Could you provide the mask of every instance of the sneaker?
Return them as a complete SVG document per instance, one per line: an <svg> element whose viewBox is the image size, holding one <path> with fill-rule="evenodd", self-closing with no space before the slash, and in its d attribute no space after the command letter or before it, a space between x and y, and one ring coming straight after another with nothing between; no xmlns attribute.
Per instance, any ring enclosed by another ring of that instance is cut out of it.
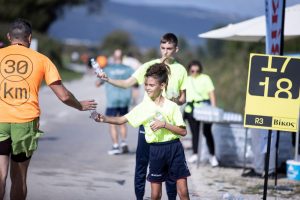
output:
<svg viewBox="0 0 300 200"><path fill-rule="evenodd" d="M120 149L118 148L120 147L112 147L112 149L108 151L108 154L111 155L116 155L121 153Z"/></svg>
<svg viewBox="0 0 300 200"><path fill-rule="evenodd" d="M198 155L197 154L193 154L190 158L189 156L188 162L191 163L195 163L198 159Z"/></svg>
<svg viewBox="0 0 300 200"><path fill-rule="evenodd" d="M215 167L219 165L219 163L216 157L217 156L211 156L209 159L209 161L212 167Z"/></svg>
<svg viewBox="0 0 300 200"><path fill-rule="evenodd" d="M127 144L126 143L122 143L121 145L122 153L124 154L129 153L129 149Z"/></svg>

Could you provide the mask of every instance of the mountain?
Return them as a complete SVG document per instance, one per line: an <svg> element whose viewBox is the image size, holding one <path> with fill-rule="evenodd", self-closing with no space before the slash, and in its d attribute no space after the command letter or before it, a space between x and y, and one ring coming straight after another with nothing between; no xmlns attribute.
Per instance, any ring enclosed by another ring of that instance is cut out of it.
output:
<svg viewBox="0 0 300 200"><path fill-rule="evenodd" d="M132 38L136 45L146 48L151 47L156 47L162 34L168 32L172 32L181 37L184 37L192 46L201 44L201 39L197 35L200 33L205 32L215 27L229 23L235 22L241 19L238 15L234 15L214 12L197 8L185 7L168 7L164 6L160 7L156 6L134 5L125 4L107 1L109 2L104 3L102 10L98 13L90 13L85 5L66 9L63 17L53 23L49 30L49 35L60 40L74 39L86 41L92 44L100 44L103 37L115 30L123 30L131 34Z"/></svg>

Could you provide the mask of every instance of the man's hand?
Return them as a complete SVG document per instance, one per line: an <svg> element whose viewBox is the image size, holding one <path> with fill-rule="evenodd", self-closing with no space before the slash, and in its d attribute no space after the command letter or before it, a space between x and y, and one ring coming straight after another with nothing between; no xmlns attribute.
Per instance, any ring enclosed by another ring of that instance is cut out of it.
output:
<svg viewBox="0 0 300 200"><path fill-rule="evenodd" d="M90 110L95 110L97 106L97 102L96 104L95 100L83 100L85 101L80 101L81 107L83 107L79 110L83 111Z"/></svg>
<svg viewBox="0 0 300 200"><path fill-rule="evenodd" d="M98 76L101 80L105 81L108 81L108 77L106 73L104 72L100 72L102 73L97 74L97 78Z"/></svg>

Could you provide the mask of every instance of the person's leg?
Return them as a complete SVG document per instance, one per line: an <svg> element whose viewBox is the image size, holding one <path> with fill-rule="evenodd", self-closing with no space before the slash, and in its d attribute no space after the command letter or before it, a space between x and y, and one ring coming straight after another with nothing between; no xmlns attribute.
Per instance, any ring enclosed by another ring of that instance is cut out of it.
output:
<svg viewBox="0 0 300 200"><path fill-rule="evenodd" d="M203 131L205 138L206 136L206 141L210 156L209 157L209 161L212 167L215 167L219 165L219 163L215 155L215 149L214 140L211 129L212 128L212 124L210 123L204 123L203 128L204 129Z"/></svg>
<svg viewBox="0 0 300 200"><path fill-rule="evenodd" d="M113 144L114 145L118 145L118 136L117 129L117 125L111 124L109 124L109 129Z"/></svg>
<svg viewBox="0 0 300 200"><path fill-rule="evenodd" d="M135 192L137 200L142 200L144 195L145 189L145 184L147 172L148 165L149 159L149 145L146 141L145 139L144 128L143 126L140 126L138 136L138 142L136 152L136 157L135 176L135 181L134 179L135 187Z"/></svg>
<svg viewBox="0 0 300 200"><path fill-rule="evenodd" d="M117 125L111 124L109 124L109 130L111 137L113 145L113 147L118 147L119 142L118 139ZM105 114L108 116L114 117L117 116L117 112L118 112L117 108L112 107L110 108L106 108L106 110Z"/></svg>
<svg viewBox="0 0 300 200"><path fill-rule="evenodd" d="M190 172L186 163L185 155L183 147L180 141L178 140L170 144L170 148L169 157L167 160L169 168L168 171L168 178L173 180L175 181L177 186L176 190L179 195L180 199L187 199L184 197L189 196L185 193L187 193L182 185L180 187L178 184L178 179L180 184L182 184L181 178L182 179L184 179L183 183L186 182L186 177L190 176ZM181 188L181 191L177 190ZM186 188L187 191L187 185L185 188Z"/></svg>
<svg viewBox="0 0 300 200"><path fill-rule="evenodd" d="M199 129L200 131L200 122L196 120L190 115L187 119L188 119L188 123L189 123L192 135L192 144L193 154L197 154L198 152L199 135L200 134Z"/></svg>
<svg viewBox="0 0 300 200"><path fill-rule="evenodd" d="M168 200L176 200L177 192L177 190L176 181L173 180L168 177L167 176L165 184L166 186L166 190L168 198Z"/></svg>
<svg viewBox="0 0 300 200"><path fill-rule="evenodd" d="M160 200L162 196L162 192L161 187L162 189L162 185L163 184L159 183L152 182L151 185L151 200Z"/></svg>
<svg viewBox="0 0 300 200"><path fill-rule="evenodd" d="M6 183L7 176L8 172L9 160L9 156L7 155L0 155L0 179L1 183L0 188L0 199L3 199L4 198Z"/></svg>
<svg viewBox="0 0 300 200"><path fill-rule="evenodd" d="M108 152L109 155L116 155L121 153L121 151L119 145L118 140L117 125L109 124L110 134L111 134L112 142L113 143L112 147Z"/></svg>
<svg viewBox="0 0 300 200"><path fill-rule="evenodd" d="M30 161L30 156L28 159L24 153L17 155L19 157L15 158L12 158L11 161L10 173L11 181L11 187L10 196L11 200L25 200L27 195L27 174L28 168Z"/></svg>
<svg viewBox="0 0 300 200"><path fill-rule="evenodd" d="M127 137L127 128L126 124L121 124L123 125L119 125L121 137L121 147L122 153L128 153L129 151L129 149L126 141Z"/></svg>
<svg viewBox="0 0 300 200"><path fill-rule="evenodd" d="M182 179L178 179L177 182L177 188L178 194L181 200L188 200L190 199L189 196L188 188L187 183L187 179L185 178L180 178Z"/></svg>
<svg viewBox="0 0 300 200"><path fill-rule="evenodd" d="M9 156L11 152L11 140L10 138L0 142L0 179L1 183L0 188L0 199L3 199L5 194L6 182L8 173L9 161ZM0 130L1 134L3 131L3 130ZM1 128L3 129L3 127Z"/></svg>
<svg viewBox="0 0 300 200"><path fill-rule="evenodd" d="M213 156L215 155L215 148L214 141L211 129L212 125L211 123L204 123L203 128L204 129L203 132L206 139L207 146L210 154Z"/></svg>
<svg viewBox="0 0 300 200"><path fill-rule="evenodd" d="M11 144L12 142L10 136L10 131L11 127L10 123L0 123L0 139L1 137L0 146L0 182L1 180L0 187L0 199L3 199L5 194L6 182L8 173L9 161L9 156L11 152Z"/></svg>
<svg viewBox="0 0 300 200"><path fill-rule="evenodd" d="M121 137L122 141L126 141L127 137L127 128L126 124L121 124L123 125L119 125Z"/></svg>
<svg viewBox="0 0 300 200"><path fill-rule="evenodd" d="M190 127L191 132L192 136L192 150L193 152L192 156L188 159L188 162L193 163L197 161L198 157L197 155L198 151L198 147L200 131L200 122L194 119L194 116L193 118L192 113L186 113L186 120L187 120Z"/></svg>
<svg viewBox="0 0 300 200"><path fill-rule="evenodd" d="M127 139L127 125L125 124L121 124L123 125L119 125L119 127L121 138L121 147L122 153L128 153L129 151L129 149L126 141ZM126 107L122 107L118 108L118 116L123 116L128 113L128 106ZM129 102L128 103L129 105Z"/></svg>

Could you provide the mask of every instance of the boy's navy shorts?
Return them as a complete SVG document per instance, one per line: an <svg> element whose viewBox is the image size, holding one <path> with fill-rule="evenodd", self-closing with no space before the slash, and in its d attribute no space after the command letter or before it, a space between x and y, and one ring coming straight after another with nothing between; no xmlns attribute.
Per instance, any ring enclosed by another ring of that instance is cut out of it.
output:
<svg viewBox="0 0 300 200"><path fill-rule="evenodd" d="M147 179L150 182L164 182L169 175L170 180L171 179L175 181L179 179L188 177L190 174L186 161L183 147L179 139L170 141L158 143L150 143L149 168L149 173Z"/></svg>
<svg viewBox="0 0 300 200"><path fill-rule="evenodd" d="M128 107L110 107L112 108L107 108L106 111L106 115L109 116L122 116L128 113Z"/></svg>

